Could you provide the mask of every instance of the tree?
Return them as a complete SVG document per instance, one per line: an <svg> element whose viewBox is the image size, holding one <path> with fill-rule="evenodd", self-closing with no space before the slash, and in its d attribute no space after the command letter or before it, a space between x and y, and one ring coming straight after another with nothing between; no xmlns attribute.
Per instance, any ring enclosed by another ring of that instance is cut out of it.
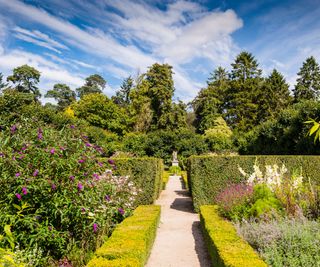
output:
<svg viewBox="0 0 320 267"><path fill-rule="evenodd" d="M128 106L130 103L130 93L131 91L134 87L134 81L132 77L130 75L129 77L125 79L120 87L120 89L116 92L116 96L113 96L112 99L117 105L124 107Z"/></svg>
<svg viewBox="0 0 320 267"><path fill-rule="evenodd" d="M40 72L34 68L30 66L26 65L21 65L23 66L18 67L13 70L13 75L7 77L7 81L9 81L16 85L15 88L17 91L25 93L32 93L35 95L35 99L41 96L40 92L37 86L40 80Z"/></svg>
<svg viewBox="0 0 320 267"><path fill-rule="evenodd" d="M172 129L179 129L187 127L187 120L186 122L187 116L187 110L186 112L187 105L180 100L178 103L174 103L173 102L171 115L172 119Z"/></svg>
<svg viewBox="0 0 320 267"><path fill-rule="evenodd" d="M198 133L202 133L206 130L210 128L214 125L214 121L217 117L222 115L225 111L226 106L228 102L227 96L227 92L229 85L228 73L224 68L220 67L214 70L207 82L208 86L200 91L197 97L193 100L192 104L195 114L196 118L194 123Z"/></svg>
<svg viewBox="0 0 320 267"><path fill-rule="evenodd" d="M80 99L81 98L85 95L95 93L102 93L102 92L106 85L106 82L103 77L97 74L92 74L94 75L91 75L85 79L85 83L83 86L76 89L77 95Z"/></svg>
<svg viewBox="0 0 320 267"><path fill-rule="evenodd" d="M222 117L217 117L219 118L215 119L213 127L205 131L205 132L204 136L211 150L217 152L222 150L229 149L232 147L232 131L228 126L226 122Z"/></svg>
<svg viewBox="0 0 320 267"><path fill-rule="evenodd" d="M1 91L7 87L9 85L3 81L3 75L4 74L0 73L0 91Z"/></svg>
<svg viewBox="0 0 320 267"><path fill-rule="evenodd" d="M76 117L81 118L89 122L93 126L99 127L121 135L127 131L128 122L128 118L126 114L122 108L120 108L111 100L106 96L99 93L83 95L83 97L78 102L73 104L72 106Z"/></svg>
<svg viewBox="0 0 320 267"><path fill-rule="evenodd" d="M58 105L61 110L65 109L67 107L73 102L76 100L76 95L74 91L70 89L70 87L65 84L55 84L52 90L50 90L46 93L45 97L49 98L53 98L58 101Z"/></svg>
<svg viewBox="0 0 320 267"><path fill-rule="evenodd" d="M229 125L233 128L235 128L240 131L245 131L252 128L258 124L258 116L257 116L259 107L257 103L260 92L262 80L261 75L262 71L257 67L259 66L256 60L251 53L245 52L241 52L236 58L234 63L232 64L231 79L230 86L227 93L230 98L227 108L227 114L225 117Z"/></svg>
<svg viewBox="0 0 320 267"><path fill-rule="evenodd" d="M262 87L261 93L259 97L259 121L262 122L267 120L270 118L276 118L280 111L288 107L291 102L291 98L289 89L289 85L287 84L285 79L281 73L274 69L270 75L266 78Z"/></svg>
<svg viewBox="0 0 320 267"><path fill-rule="evenodd" d="M303 65L298 73L298 76L297 83L294 89L294 98L295 102L298 102L302 100L319 100L320 92L320 71L319 64L318 64L313 56L312 56L308 58L307 58Z"/></svg>
<svg viewBox="0 0 320 267"><path fill-rule="evenodd" d="M148 71L145 75L145 79L148 84L147 96L151 99L151 108L153 112L153 116L152 123L154 129L164 129L172 127L172 122L170 116L172 109L172 99L174 91L174 85L172 77L173 74L171 65L165 64L161 64L155 63L150 67Z"/></svg>

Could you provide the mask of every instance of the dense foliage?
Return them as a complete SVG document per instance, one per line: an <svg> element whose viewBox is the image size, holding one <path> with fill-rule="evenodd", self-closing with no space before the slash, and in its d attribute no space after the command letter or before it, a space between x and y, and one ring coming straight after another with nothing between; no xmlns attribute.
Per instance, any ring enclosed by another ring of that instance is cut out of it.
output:
<svg viewBox="0 0 320 267"><path fill-rule="evenodd" d="M288 170L288 174L300 173L302 169L302 176L305 177L304 183L308 184L310 179L311 186L320 186L319 172L320 174L320 157L316 156L193 156L188 159L188 182L191 189L194 205L197 210L200 205L207 204L216 204L215 199L219 193L226 189L227 186L233 183L245 182L248 179L240 173L239 166L246 173L253 173L254 171L255 162L258 164L263 172L266 165L272 166L276 164L280 167L284 164Z"/></svg>

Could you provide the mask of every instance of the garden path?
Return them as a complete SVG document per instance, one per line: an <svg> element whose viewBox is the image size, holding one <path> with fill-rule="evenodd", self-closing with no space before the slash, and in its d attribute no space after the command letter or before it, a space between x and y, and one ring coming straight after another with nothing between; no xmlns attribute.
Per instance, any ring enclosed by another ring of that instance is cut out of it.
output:
<svg viewBox="0 0 320 267"><path fill-rule="evenodd" d="M199 215L193 211L192 200L187 190L183 188L182 178L178 176L170 176L166 188L167 189L162 191L160 197L156 202L156 204L161 205L161 216L156 239L149 259L146 267L210 267L211 265L209 256L206 248L201 230Z"/></svg>

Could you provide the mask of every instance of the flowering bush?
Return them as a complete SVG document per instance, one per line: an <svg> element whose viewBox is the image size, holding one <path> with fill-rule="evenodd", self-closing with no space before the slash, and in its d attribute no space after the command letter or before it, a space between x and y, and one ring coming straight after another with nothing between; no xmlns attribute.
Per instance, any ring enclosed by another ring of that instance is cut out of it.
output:
<svg viewBox="0 0 320 267"><path fill-rule="evenodd" d="M111 171L104 172L106 169L115 168L114 164L111 160L107 163L102 163L98 159L103 152L102 148L89 142L88 138L72 125L58 130L35 120L25 119L0 131L0 186L1 190L0 201L0 226L11 225L13 234L20 250L27 251L37 247L49 258L58 259L68 255L74 247L82 248L86 251L94 250L101 241L102 235L110 234L115 224L129 214L134 207L135 198L139 190L130 182L128 177L113 177ZM0 241L0 245L6 246L5 241Z"/></svg>
<svg viewBox="0 0 320 267"><path fill-rule="evenodd" d="M250 204L252 200L253 194L253 188L251 185L241 184L230 184L226 189L219 193L214 201L219 205L222 215L225 217L232 220L238 220L243 218L247 218L249 215Z"/></svg>
<svg viewBox="0 0 320 267"><path fill-rule="evenodd" d="M278 165L265 165L265 174L261 171L257 163L255 163L253 173L248 174L239 166L239 170L242 175L247 178L247 184L252 186L265 185L282 204L288 214L294 216L309 215L318 216L319 195L318 190L311 185L310 180L307 182L303 181L306 179L302 176L302 170L298 171L293 171L291 175L284 164L279 169ZM277 205L274 199L272 200L273 204ZM270 201L268 206L272 206Z"/></svg>

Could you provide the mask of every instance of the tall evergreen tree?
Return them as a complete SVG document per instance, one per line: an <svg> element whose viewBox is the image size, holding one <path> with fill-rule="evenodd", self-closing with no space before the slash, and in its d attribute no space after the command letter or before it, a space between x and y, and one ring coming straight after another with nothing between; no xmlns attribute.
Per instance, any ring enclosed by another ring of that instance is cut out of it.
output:
<svg viewBox="0 0 320 267"><path fill-rule="evenodd" d="M224 68L218 67L210 76L207 82L208 86L200 91L195 99L193 100L192 105L196 116L195 121L195 125L197 132L202 133L213 126L215 119L225 112L225 108L227 101L227 94L226 94L229 84L228 74Z"/></svg>
<svg viewBox="0 0 320 267"><path fill-rule="evenodd" d="M234 63L232 65L230 89L227 91L230 98L227 109L227 114L226 118L228 125L240 131L245 131L257 125L258 121L257 112L258 114L258 100L259 92L262 80L261 75L262 72L256 60L252 54L247 52L241 52L236 58Z"/></svg>
<svg viewBox="0 0 320 267"><path fill-rule="evenodd" d="M130 93L134 86L134 81L132 77L130 75L129 77L125 79L120 87L120 89L116 92L116 96L113 96L112 99L117 105L124 107L128 106L130 103Z"/></svg>
<svg viewBox="0 0 320 267"><path fill-rule="evenodd" d="M148 85L148 90L147 94L151 101L151 108L153 112L153 116L152 125L157 129L164 129L169 128L172 124L171 114L172 108L172 99L174 91L174 84L172 76L173 74L171 65L166 64L162 64L154 63L149 69L145 76L145 80L147 81Z"/></svg>
<svg viewBox="0 0 320 267"><path fill-rule="evenodd" d="M298 74L297 84L296 85L294 89L294 98L295 102L299 102L301 100L318 100L320 95L320 71L319 64L318 64L313 56L312 56L308 58L307 58L300 70Z"/></svg>
<svg viewBox="0 0 320 267"><path fill-rule="evenodd" d="M275 69L274 69L270 75L265 79L259 98L259 121L262 122L267 120L270 118L274 118L278 115L280 111L288 107L292 100L290 95L289 86L286 81L282 74Z"/></svg>

